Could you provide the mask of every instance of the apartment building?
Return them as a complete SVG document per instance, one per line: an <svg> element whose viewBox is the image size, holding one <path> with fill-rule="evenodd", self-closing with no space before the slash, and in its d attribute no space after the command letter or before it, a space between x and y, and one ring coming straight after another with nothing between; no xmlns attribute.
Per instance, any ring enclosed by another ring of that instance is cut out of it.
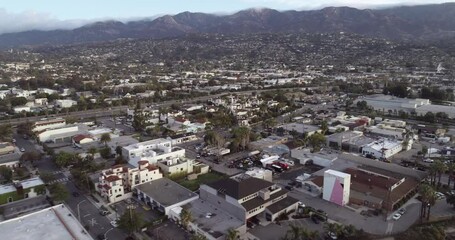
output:
<svg viewBox="0 0 455 240"><path fill-rule="evenodd" d="M168 176L173 174L184 173L182 172L188 173L192 173L194 168L195 161L193 159L181 158L172 158L170 159L164 159L160 161L157 162L157 166L162 170L164 174Z"/></svg>
<svg viewBox="0 0 455 240"><path fill-rule="evenodd" d="M139 161L139 167L131 167L119 165L113 167L102 171L99 177L98 181L95 185L96 191L109 203L114 203L130 197L132 196L132 189L138 185L162 178L163 176L157 167L148 163L148 161Z"/></svg>
<svg viewBox="0 0 455 240"><path fill-rule="evenodd" d="M168 160L176 158L185 159L185 149L178 147L172 147L172 140L160 138L152 140L138 143L127 146L122 148L122 155L128 160L130 164L136 167L138 166L139 161L143 160L147 161L151 164L155 164L160 161L164 160Z"/></svg>

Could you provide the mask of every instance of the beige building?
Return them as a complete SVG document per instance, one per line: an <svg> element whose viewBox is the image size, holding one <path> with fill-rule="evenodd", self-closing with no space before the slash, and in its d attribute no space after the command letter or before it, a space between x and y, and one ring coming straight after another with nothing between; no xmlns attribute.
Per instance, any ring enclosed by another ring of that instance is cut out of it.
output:
<svg viewBox="0 0 455 240"><path fill-rule="evenodd" d="M152 181L163 177L159 170L156 166L149 164L148 161L138 161L139 166L136 168L131 168L127 166L123 166L119 165L113 167L102 171L99 177L99 182L95 186L97 192L109 203L114 203L123 200L132 196L132 189L137 185Z"/></svg>
<svg viewBox="0 0 455 240"><path fill-rule="evenodd" d="M158 162L157 161L157 165L162 171L165 175L170 175L183 172L188 173L193 173L195 161L193 159L179 158L173 158L169 159L165 159Z"/></svg>

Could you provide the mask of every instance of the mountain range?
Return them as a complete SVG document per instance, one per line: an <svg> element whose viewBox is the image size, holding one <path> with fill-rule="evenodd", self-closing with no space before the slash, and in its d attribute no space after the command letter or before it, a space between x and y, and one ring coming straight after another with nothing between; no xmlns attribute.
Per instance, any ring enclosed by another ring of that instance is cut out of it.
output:
<svg viewBox="0 0 455 240"><path fill-rule="evenodd" d="M250 9L241 11L231 15L219 15L200 13L185 12L174 15L167 15L151 20L132 21L125 23L118 21L108 21L92 23L72 30L30 31L15 33L0 34L0 48L5 48L31 46L71 44L113 40L125 38L139 39L144 38L159 38L178 37L187 35L204 33L213 34L237 34L295 32L316 33L333 33L344 32L394 40L417 41L436 40L455 36L455 3L397 7L385 9L365 10L347 7L328 7L320 10L304 11L279 11L271 9Z"/></svg>

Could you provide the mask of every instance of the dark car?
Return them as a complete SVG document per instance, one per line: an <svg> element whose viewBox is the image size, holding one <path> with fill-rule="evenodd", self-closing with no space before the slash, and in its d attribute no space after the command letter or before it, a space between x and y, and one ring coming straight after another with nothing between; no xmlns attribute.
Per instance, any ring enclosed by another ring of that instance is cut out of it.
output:
<svg viewBox="0 0 455 240"><path fill-rule="evenodd" d="M97 234L97 239L100 240L107 240L107 239L104 234L99 234L98 236Z"/></svg>
<svg viewBox="0 0 455 240"><path fill-rule="evenodd" d="M319 218L316 216L312 216L311 219L315 224L319 224L320 222Z"/></svg>
<svg viewBox="0 0 455 240"><path fill-rule="evenodd" d="M285 186L285 190L286 189L290 191L292 191L294 188L291 186Z"/></svg>
<svg viewBox="0 0 455 240"><path fill-rule="evenodd" d="M77 192L73 192L72 194L74 197L78 197L81 195Z"/></svg>

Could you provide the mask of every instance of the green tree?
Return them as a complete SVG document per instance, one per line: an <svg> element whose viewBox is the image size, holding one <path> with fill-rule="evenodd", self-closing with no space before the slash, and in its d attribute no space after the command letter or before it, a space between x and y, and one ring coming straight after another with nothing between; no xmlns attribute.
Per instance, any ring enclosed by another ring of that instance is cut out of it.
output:
<svg viewBox="0 0 455 240"><path fill-rule="evenodd" d="M102 158L107 159L109 159L111 156L111 148L107 147L105 147L101 149L100 148L99 152Z"/></svg>
<svg viewBox="0 0 455 240"><path fill-rule="evenodd" d="M428 221L429 220L431 209L431 208L436 202L437 198L436 193L432 186L431 186L427 184L422 184L419 189L419 192L421 199L422 204L421 205L420 215L421 219L425 218L426 217Z"/></svg>
<svg viewBox="0 0 455 240"><path fill-rule="evenodd" d="M20 160L22 163L29 162L32 164L33 164L33 162L41 159L41 154L36 151L29 151L31 152L27 152L23 153L21 157L20 156Z"/></svg>
<svg viewBox="0 0 455 240"><path fill-rule="evenodd" d="M12 126L9 124L2 124L4 125L0 125L0 140L3 141L7 141L11 140L12 132L13 134Z"/></svg>
<svg viewBox="0 0 455 240"><path fill-rule="evenodd" d="M59 152L56 156L54 160L56 165L60 166L61 167L66 167L74 163L76 158L77 157L73 154L68 152Z"/></svg>
<svg viewBox="0 0 455 240"><path fill-rule="evenodd" d="M342 235L343 231L343 226L339 224L335 223L325 223L323 227L326 233L332 233L339 237Z"/></svg>
<svg viewBox="0 0 455 240"><path fill-rule="evenodd" d="M54 174L47 172L41 172L39 175L40 179L44 180L42 181L46 183L47 183L52 181L56 179Z"/></svg>
<svg viewBox="0 0 455 240"><path fill-rule="evenodd" d="M12 181L13 173L11 169L5 166L0 166L0 175L6 183L8 183Z"/></svg>
<svg viewBox="0 0 455 240"><path fill-rule="evenodd" d="M190 211L184 208L183 208L180 214L181 223L184 228L187 229L188 229L189 224L192 220L193 222L193 217Z"/></svg>
<svg viewBox="0 0 455 240"><path fill-rule="evenodd" d="M122 147L121 146L117 146L115 149L115 151L118 156L122 156Z"/></svg>
<svg viewBox="0 0 455 240"><path fill-rule="evenodd" d="M455 207L455 195L453 194L449 194L446 198L447 205L448 204L453 206L451 207Z"/></svg>
<svg viewBox="0 0 455 240"><path fill-rule="evenodd" d="M438 160L437 160L431 165L434 165L437 173L438 179L437 186L440 186L441 180L441 178L442 174L446 172L447 171L447 167L442 161Z"/></svg>
<svg viewBox="0 0 455 240"><path fill-rule="evenodd" d="M447 164L447 168L448 178L447 186L450 188L451 183L451 179L453 178L455 171L455 163L451 162Z"/></svg>
<svg viewBox="0 0 455 240"><path fill-rule="evenodd" d="M327 121L323 120L325 121L322 121L321 126L322 134L326 134L328 131L328 125Z"/></svg>
<svg viewBox="0 0 455 240"><path fill-rule="evenodd" d="M120 218L119 223L119 227L129 232L130 236L131 235L135 232L139 231L143 226L144 224L144 220L142 215L134 210L135 209L126 209L128 210L124 212Z"/></svg>
<svg viewBox="0 0 455 240"><path fill-rule="evenodd" d="M225 239L228 240L234 240L238 238L238 231L232 228L230 228L230 230L229 228Z"/></svg>
<svg viewBox="0 0 455 240"><path fill-rule="evenodd" d="M27 103L27 99L24 97L14 97L10 99L10 102L12 107L25 105Z"/></svg>
<svg viewBox="0 0 455 240"><path fill-rule="evenodd" d="M313 133L309 138L309 143L312 147L313 148L313 152L315 152L319 151L324 144L325 144L326 140L325 136L323 134L319 133Z"/></svg>
<svg viewBox="0 0 455 240"><path fill-rule="evenodd" d="M64 185L59 183L55 183L50 186L49 189L52 199L56 202L62 202L68 199L69 195L69 193L65 186Z"/></svg>
<svg viewBox="0 0 455 240"><path fill-rule="evenodd" d="M98 149L94 147L90 147L87 152L91 157L91 159L94 159L94 155L98 152Z"/></svg>
<svg viewBox="0 0 455 240"><path fill-rule="evenodd" d="M421 151L424 157L428 152L428 147L426 145L422 145L422 147Z"/></svg>
<svg viewBox="0 0 455 240"><path fill-rule="evenodd" d="M107 143L111 141L111 138L110 133L103 133L100 138L100 140L107 148Z"/></svg>

